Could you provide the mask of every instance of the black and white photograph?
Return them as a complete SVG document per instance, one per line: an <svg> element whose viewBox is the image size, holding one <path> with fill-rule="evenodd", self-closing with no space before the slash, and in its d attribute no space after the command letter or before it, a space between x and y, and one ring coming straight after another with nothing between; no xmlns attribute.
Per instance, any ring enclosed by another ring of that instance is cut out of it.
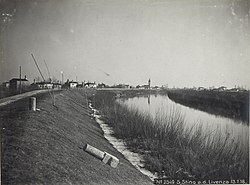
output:
<svg viewBox="0 0 250 185"><path fill-rule="evenodd" d="M208 184L249 184L249 119L250 77L250 0L0 0L0 81L1 179L0 184L7 185L99 185Z"/></svg>

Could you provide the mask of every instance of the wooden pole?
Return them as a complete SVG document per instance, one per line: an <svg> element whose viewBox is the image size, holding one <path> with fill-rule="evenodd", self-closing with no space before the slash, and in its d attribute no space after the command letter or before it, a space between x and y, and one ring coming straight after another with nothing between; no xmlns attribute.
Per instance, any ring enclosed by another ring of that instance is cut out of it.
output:
<svg viewBox="0 0 250 185"><path fill-rule="evenodd" d="M19 94L21 94L21 82L22 84L21 77L21 65L20 68L20 72L19 81L20 79L19 84Z"/></svg>
<svg viewBox="0 0 250 185"><path fill-rule="evenodd" d="M44 77L36 61L34 56L33 55L32 53L31 55L32 57L39 72L44 82L46 82ZM55 106L55 103L51 93L49 90L48 85L47 87L48 91L50 96L51 97L53 106Z"/></svg>

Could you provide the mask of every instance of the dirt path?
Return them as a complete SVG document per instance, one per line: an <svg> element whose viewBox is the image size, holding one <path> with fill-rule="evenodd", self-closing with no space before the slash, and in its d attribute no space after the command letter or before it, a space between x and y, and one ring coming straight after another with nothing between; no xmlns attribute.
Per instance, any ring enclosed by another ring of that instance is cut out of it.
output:
<svg viewBox="0 0 250 185"><path fill-rule="evenodd" d="M22 99L6 106L0 110L1 135L2 147L1 145L2 184L84 184L88 185L95 184L114 184L118 185L129 184L152 184L148 177L145 176L137 170L104 138L102 130L90 115L90 111L83 91L63 91L56 93L55 98L58 109L51 105L51 100L48 94L44 93L37 96L37 107L41 110L34 112L28 111L26 106L28 99ZM120 162L117 168L113 168L90 155L81 149L85 143L88 143L119 158Z"/></svg>
<svg viewBox="0 0 250 185"><path fill-rule="evenodd" d="M7 105L14 102L22 99L25 98L36 95L38 94L47 92L49 90L36 90L34 91L28 92L21 94L19 94L14 96L8 97L1 99L0 100L0 107Z"/></svg>

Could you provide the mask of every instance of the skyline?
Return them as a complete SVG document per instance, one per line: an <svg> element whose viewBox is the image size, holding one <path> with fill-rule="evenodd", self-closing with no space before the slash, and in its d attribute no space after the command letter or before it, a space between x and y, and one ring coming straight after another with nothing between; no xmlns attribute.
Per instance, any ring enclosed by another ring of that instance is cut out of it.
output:
<svg viewBox="0 0 250 185"><path fill-rule="evenodd" d="M35 1L27 0L23 1L15 0L9 1L5 0L1 2L3 6L1 14L1 57L0 78L1 82L19 76L19 66L22 66L23 74L31 81L39 75L31 56L32 52L35 56L43 73L47 74L46 68L43 62L45 60L50 70L51 76L61 80L61 70L64 74L64 80L69 79L83 81L93 81L105 83L109 85L123 83L134 85L146 84L148 79L152 79L152 85L163 85L167 84L171 87L199 87L224 86L228 87L241 86L250 88L250 56L249 52L250 48L249 23L249 0L223 0L219 1L211 0L197 1L199 0L155 1L148 0L142 1L137 0L125 1L84 1L76 0L72 1L58 0Z"/></svg>

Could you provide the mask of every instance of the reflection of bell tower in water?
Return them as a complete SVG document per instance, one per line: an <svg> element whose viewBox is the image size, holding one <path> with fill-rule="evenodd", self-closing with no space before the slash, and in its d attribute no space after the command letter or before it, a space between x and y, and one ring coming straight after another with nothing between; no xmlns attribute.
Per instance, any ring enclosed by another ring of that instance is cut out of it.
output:
<svg viewBox="0 0 250 185"><path fill-rule="evenodd" d="M150 83L151 81L149 77L148 84L148 89L150 89ZM148 104L150 104L150 93L148 96Z"/></svg>
<svg viewBox="0 0 250 185"><path fill-rule="evenodd" d="M150 104L150 93L148 96L148 104Z"/></svg>

